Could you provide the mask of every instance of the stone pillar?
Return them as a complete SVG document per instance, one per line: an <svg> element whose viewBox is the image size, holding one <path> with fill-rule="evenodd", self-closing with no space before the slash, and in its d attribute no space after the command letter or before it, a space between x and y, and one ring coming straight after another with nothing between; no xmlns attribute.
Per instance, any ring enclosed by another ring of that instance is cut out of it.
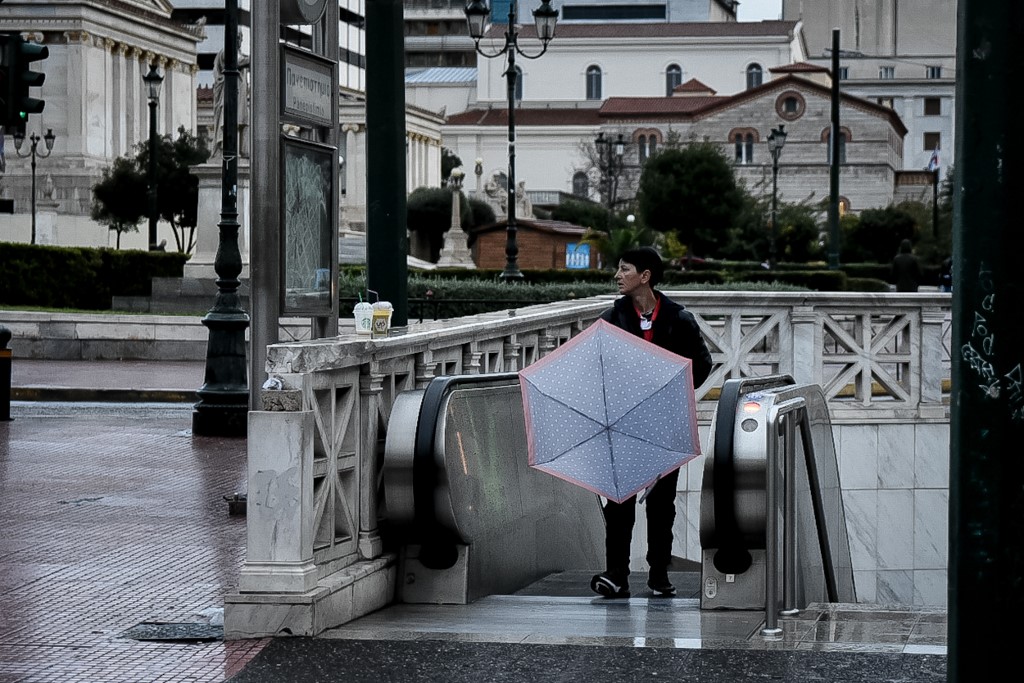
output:
<svg viewBox="0 0 1024 683"><path fill-rule="evenodd" d="M372 363L368 366L364 366L360 379L360 410L364 416L362 440L363 447L360 451L364 459L359 463L359 517L358 548L361 559L372 559L380 556L384 550L377 523L377 499L378 481L377 476L380 466L377 456L380 423L382 418L380 414L384 377L376 363Z"/></svg>
<svg viewBox="0 0 1024 683"><path fill-rule="evenodd" d="M60 203L54 200L55 189L52 177L48 173L43 183L42 192L42 198L36 202L37 244L44 245L60 245L58 230L57 209Z"/></svg>
<svg viewBox="0 0 1024 683"><path fill-rule="evenodd" d="M943 405L941 381L945 374L942 367L943 353L943 328L946 318L944 311L937 307L922 307L920 332L921 342L920 356L921 360L920 375L920 418L945 418L947 408Z"/></svg>
<svg viewBox="0 0 1024 683"><path fill-rule="evenodd" d="M245 564L240 572L239 589L241 593L303 593L316 587L317 578L313 555L313 525L315 517L312 466L313 457L314 417L312 411L253 411L249 413L248 430L247 548Z"/></svg>
<svg viewBox="0 0 1024 683"><path fill-rule="evenodd" d="M820 327L817 322L818 315L812 306L794 306L791 314L792 336L792 345L791 354L785 349L780 349L780 372L789 372L797 383L821 383L822 379L820 362L821 348ZM784 367L788 359L790 367Z"/></svg>
<svg viewBox="0 0 1024 683"><path fill-rule="evenodd" d="M206 163L192 167L192 173L199 178L199 193L197 219L197 235L195 252L184 268L184 277L191 279L217 279L214 264L220 236L218 227L221 219L222 201L221 191L222 183L222 168L218 163ZM250 166L247 159L240 159L238 166L238 196L239 248L242 260L242 271L238 279L246 281L249 277L249 263L250 227L249 206Z"/></svg>
<svg viewBox="0 0 1024 683"><path fill-rule="evenodd" d="M456 187L452 193L452 219L449 231L445 234L444 242L437 265L443 267L458 267L475 268L471 253L467 245L468 237L461 227L461 191Z"/></svg>

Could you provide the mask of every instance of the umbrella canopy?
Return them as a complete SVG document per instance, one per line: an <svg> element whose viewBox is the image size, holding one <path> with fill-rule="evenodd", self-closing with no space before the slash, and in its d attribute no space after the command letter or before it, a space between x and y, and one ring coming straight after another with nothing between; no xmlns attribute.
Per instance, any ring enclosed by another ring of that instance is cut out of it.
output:
<svg viewBox="0 0 1024 683"><path fill-rule="evenodd" d="M530 466L593 491L620 503L700 454L692 376L691 361L656 346L601 319L584 332L519 373L524 406Z"/></svg>

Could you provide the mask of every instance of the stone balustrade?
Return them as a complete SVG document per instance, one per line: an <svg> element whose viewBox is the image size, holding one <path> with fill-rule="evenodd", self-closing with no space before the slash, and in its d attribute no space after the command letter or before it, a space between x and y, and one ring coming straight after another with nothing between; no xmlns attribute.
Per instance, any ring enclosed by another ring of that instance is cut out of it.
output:
<svg viewBox="0 0 1024 683"><path fill-rule="evenodd" d="M383 606L394 597L395 559L384 552L378 521L382 453L391 406L399 392L422 388L435 376L519 371L587 328L611 303L612 297L594 298L413 325L386 339L369 339L344 330L338 338L272 345L268 348L267 371L280 387L262 392L263 410L250 412L248 546L239 592L227 598L226 629L227 637L249 637L279 633L312 634ZM721 383L730 378L781 373L823 386L834 421L859 595L862 600L944 605L937 586L945 577L945 510L938 521L914 506L918 498L944 490L941 472L948 469L948 409L943 400L943 383L949 379L950 295L944 294L681 292L672 295L695 313L716 364L710 377L698 391L703 444ZM700 464L680 476L675 554L698 560ZM907 510L907 526L915 538L889 540L884 515ZM642 563L643 548L634 547L634 560ZM942 507L942 496L931 496L932 507ZM901 545L911 557L898 557Z"/></svg>

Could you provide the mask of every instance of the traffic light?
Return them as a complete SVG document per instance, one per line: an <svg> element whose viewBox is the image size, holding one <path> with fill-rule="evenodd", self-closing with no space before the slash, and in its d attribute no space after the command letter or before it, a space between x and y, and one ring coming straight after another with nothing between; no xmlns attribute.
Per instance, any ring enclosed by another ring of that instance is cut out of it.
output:
<svg viewBox="0 0 1024 683"><path fill-rule="evenodd" d="M45 101L30 96L29 88L42 86L45 80L45 74L30 69L31 63L48 58L48 48L42 45L26 41L18 34L0 34L0 44L3 50L3 66L0 75L0 99L4 105L0 113L3 119L0 123L7 126L17 126L25 123L29 114L41 113L45 106Z"/></svg>

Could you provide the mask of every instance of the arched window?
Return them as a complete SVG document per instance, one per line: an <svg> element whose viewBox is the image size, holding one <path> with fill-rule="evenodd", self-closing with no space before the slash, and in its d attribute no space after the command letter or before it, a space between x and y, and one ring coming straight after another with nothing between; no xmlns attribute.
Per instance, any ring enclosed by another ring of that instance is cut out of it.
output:
<svg viewBox="0 0 1024 683"><path fill-rule="evenodd" d="M670 64L666 70L666 96L671 96L675 88L682 83L682 68L677 64Z"/></svg>
<svg viewBox="0 0 1024 683"><path fill-rule="evenodd" d="M656 153L657 149L657 141L658 143L657 136L651 135L648 140L648 157L652 156Z"/></svg>
<svg viewBox="0 0 1024 683"><path fill-rule="evenodd" d="M648 153L647 146L648 144L646 135L640 135L637 139L637 145L639 162L641 163L645 162L648 157Z"/></svg>
<svg viewBox="0 0 1024 683"><path fill-rule="evenodd" d="M850 131L844 127L841 127L839 137L839 163L843 164L847 162L846 147L847 143L851 138ZM827 163L831 164L832 160L831 131L830 127L823 129L821 138L826 144L826 157Z"/></svg>
<svg viewBox="0 0 1024 683"><path fill-rule="evenodd" d="M656 153L660 133L655 129L639 129L633 133L632 138L637 146L638 160L641 165Z"/></svg>
<svg viewBox="0 0 1024 683"><path fill-rule="evenodd" d="M514 94L516 102L521 102L523 99L523 84L524 78L522 69L518 65L515 67L516 73L515 94Z"/></svg>
<svg viewBox="0 0 1024 683"><path fill-rule="evenodd" d="M763 81L763 69L759 64L753 63L748 66L746 72L746 84L747 90L761 85Z"/></svg>
<svg viewBox="0 0 1024 683"><path fill-rule="evenodd" d="M602 73L600 67L592 65L587 68L586 75L586 100L598 100L602 99Z"/></svg>
<svg viewBox="0 0 1024 683"><path fill-rule="evenodd" d="M753 163L754 135L750 133L744 134L739 134L735 136L735 161L739 164L748 164Z"/></svg>
<svg viewBox="0 0 1024 683"><path fill-rule="evenodd" d="M573 175L572 182L572 191L573 195L581 197L587 197L589 192L589 180L587 174L582 171L578 171Z"/></svg>
<svg viewBox="0 0 1024 683"><path fill-rule="evenodd" d="M755 129L747 128L742 129L733 129L729 134L729 141L734 144L735 154L735 163L740 164L751 164L754 160L754 153L755 143L760 141L759 136Z"/></svg>

